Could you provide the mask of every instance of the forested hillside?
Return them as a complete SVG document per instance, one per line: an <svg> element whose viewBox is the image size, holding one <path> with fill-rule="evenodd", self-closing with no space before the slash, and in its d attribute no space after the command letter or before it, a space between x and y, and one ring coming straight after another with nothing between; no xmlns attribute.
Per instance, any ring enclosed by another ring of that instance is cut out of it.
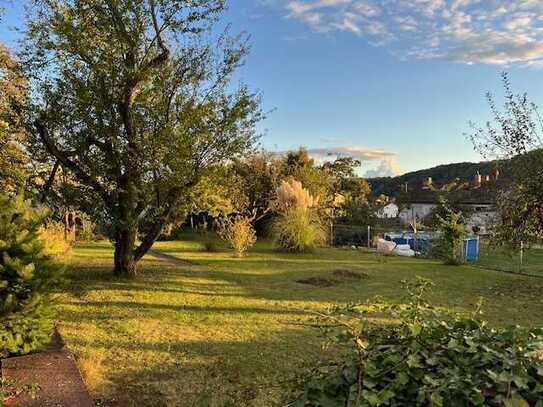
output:
<svg viewBox="0 0 543 407"><path fill-rule="evenodd" d="M401 191L402 187L405 183L413 187L420 187L427 177L431 177L435 184L445 184L454 181L455 179L466 180L472 180L477 172L483 175L491 174L498 166L503 177L503 166L499 165L498 161L487 161L478 163L466 162L442 165L427 169L411 172L395 177L384 177L367 179L371 186L373 195L377 196L383 194L391 196L395 196Z"/></svg>

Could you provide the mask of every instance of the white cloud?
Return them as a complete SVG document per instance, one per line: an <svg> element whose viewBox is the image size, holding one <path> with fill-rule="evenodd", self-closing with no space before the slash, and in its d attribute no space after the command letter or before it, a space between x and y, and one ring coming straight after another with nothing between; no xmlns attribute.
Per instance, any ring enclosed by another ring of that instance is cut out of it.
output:
<svg viewBox="0 0 543 407"><path fill-rule="evenodd" d="M295 19L307 25L316 32L346 32L356 35L377 46L387 45L394 54L419 58L446 58L456 62L470 64L478 63L503 65L517 63L539 67L543 62L543 0L273 0L265 0L267 4L278 4L286 9L288 18Z"/></svg>
<svg viewBox="0 0 543 407"><path fill-rule="evenodd" d="M317 163L321 164L326 161L331 161L339 157L352 157L361 161L362 165L361 170L370 167L363 173L359 171L364 177L369 178L384 176L395 176L404 173L398 163L398 158L396 153L381 149L370 148L354 145L348 145L346 146L335 146L319 148L308 148L307 150L310 155Z"/></svg>
<svg viewBox="0 0 543 407"><path fill-rule="evenodd" d="M371 169L366 171L363 176L366 178L387 177L392 177L397 176L402 174L403 172L395 159L382 159L376 169Z"/></svg>

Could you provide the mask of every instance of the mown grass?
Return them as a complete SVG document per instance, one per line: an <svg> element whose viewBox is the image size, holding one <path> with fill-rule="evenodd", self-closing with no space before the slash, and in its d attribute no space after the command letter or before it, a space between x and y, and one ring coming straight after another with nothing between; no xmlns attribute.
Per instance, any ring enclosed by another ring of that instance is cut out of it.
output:
<svg viewBox="0 0 543 407"><path fill-rule="evenodd" d="M74 352L91 393L103 405L134 406L273 406L280 402L285 381L306 364L312 364L319 357L321 341L315 328L308 325L310 318L302 309L320 310L337 303L369 300L378 295L395 302L402 301L401 280L422 276L432 279L436 285L432 295L435 303L460 310L469 310L483 296L487 320L496 325L517 324L533 326L543 324L543 279L484 270L470 266L450 267L429 260L382 257L361 251L322 249L313 254L276 253L268 243L260 243L244 258L234 258L231 252L205 253L196 239L158 243L154 249L195 263L190 266L179 266L148 256L142 261L140 276L134 280L115 279L111 275L112 252L107 242L76 247L72 260L74 268L68 291L60 297L59 327L70 349ZM310 279L333 280L333 285L325 287L302 284L297 281ZM354 280L345 270L363 274L364 278Z"/></svg>
<svg viewBox="0 0 543 407"><path fill-rule="evenodd" d="M520 252L516 251L512 251L502 248L494 248L484 243L481 247L480 257L477 264L484 268L502 271L535 275L543 277L543 250L536 248L527 249L523 251L522 262Z"/></svg>

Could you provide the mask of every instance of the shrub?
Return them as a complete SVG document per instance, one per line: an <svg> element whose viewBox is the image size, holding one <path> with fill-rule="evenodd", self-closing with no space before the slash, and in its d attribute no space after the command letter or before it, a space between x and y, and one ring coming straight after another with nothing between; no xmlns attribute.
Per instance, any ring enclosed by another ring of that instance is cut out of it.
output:
<svg viewBox="0 0 543 407"><path fill-rule="evenodd" d="M404 306L379 305L374 308L379 312L389 312L401 321L398 325L373 327L365 315L368 311L368 305L357 304L335 309L319 317L321 327L331 341L347 347L344 360L324 364L311 371L309 376L303 380L305 390L295 405L302 406L494 406L541 406L543 398L543 329L528 330L517 327L493 329L477 318L477 312L469 316L437 311L425 301L425 293L431 284L426 280L420 279L413 285L408 285L411 300Z"/></svg>
<svg viewBox="0 0 543 407"><path fill-rule="evenodd" d="M319 219L311 210L302 208L293 207L282 212L276 220L274 224L275 243L282 249L293 252L309 252L315 249L317 245L326 242L326 232Z"/></svg>
<svg viewBox="0 0 543 407"><path fill-rule="evenodd" d="M80 241L87 242L91 242L97 240L96 231L95 233L96 227L96 226L91 220L83 218L82 221L81 227L77 236L78 240Z"/></svg>
<svg viewBox="0 0 543 407"><path fill-rule="evenodd" d="M312 196L308 190L304 189L300 182L293 180L283 181L280 187L276 191L276 199L273 205L278 214L273 226L273 231L276 243L281 249L293 252L301 252L312 251L318 244L323 243L326 239L326 232L315 210L319 199Z"/></svg>
<svg viewBox="0 0 543 407"><path fill-rule="evenodd" d="M210 232L207 221L205 221L197 226L196 229L200 237L200 243L201 241L203 251L212 253L219 251L219 246L215 234Z"/></svg>
<svg viewBox="0 0 543 407"><path fill-rule="evenodd" d="M201 242L203 250L203 251L211 253L214 253L219 251L219 246L215 237L208 233L202 238L202 242Z"/></svg>
<svg viewBox="0 0 543 407"><path fill-rule="evenodd" d="M445 264L452 265L458 265L464 262L462 254L462 246L464 239L467 235L467 229L466 225L462 223L463 219L462 212L453 210L446 201L442 199L437 209L437 215L438 229L442 235L433 248L433 252L435 256L442 259Z"/></svg>
<svg viewBox="0 0 543 407"><path fill-rule="evenodd" d="M237 257L242 257L248 249L254 245L257 239L255 230L252 224L252 218L240 215L233 218L222 219L219 223L218 232L219 236L224 240L229 243L230 247L233 248Z"/></svg>
<svg viewBox="0 0 543 407"><path fill-rule="evenodd" d="M45 253L44 245L37 235L45 215L43 211L33 210L21 195L14 199L6 195L0 195L0 355L19 354L26 354L38 348L49 341L53 326L51 304L48 294L53 287L58 284L60 269Z"/></svg>
<svg viewBox="0 0 543 407"><path fill-rule="evenodd" d="M38 235L44 246L44 254L48 256L56 258L58 260L68 255L72 247L72 240L66 232L64 224L60 222L49 221L38 228Z"/></svg>

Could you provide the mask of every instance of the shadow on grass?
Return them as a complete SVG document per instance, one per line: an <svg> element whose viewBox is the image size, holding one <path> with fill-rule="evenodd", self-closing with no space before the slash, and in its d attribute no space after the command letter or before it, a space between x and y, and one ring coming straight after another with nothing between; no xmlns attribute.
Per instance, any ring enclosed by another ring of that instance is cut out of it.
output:
<svg viewBox="0 0 543 407"><path fill-rule="evenodd" d="M108 395L100 400L100 405L120 407L153 406L192 406L196 407L227 406L274 406L285 396L285 384L294 379L296 373L309 366L313 366L321 356L320 339L308 341L307 333L286 330L280 336L250 341L216 341L211 337L201 341L170 341L138 342L122 340L115 338L106 343L90 343L81 338L70 339L70 343L98 353L132 355L145 355L145 359L116 369L110 369L103 386L95 389L95 393ZM287 346L293 343L304 344L303 350L298 346ZM104 362L116 365L118 361L111 359Z"/></svg>

